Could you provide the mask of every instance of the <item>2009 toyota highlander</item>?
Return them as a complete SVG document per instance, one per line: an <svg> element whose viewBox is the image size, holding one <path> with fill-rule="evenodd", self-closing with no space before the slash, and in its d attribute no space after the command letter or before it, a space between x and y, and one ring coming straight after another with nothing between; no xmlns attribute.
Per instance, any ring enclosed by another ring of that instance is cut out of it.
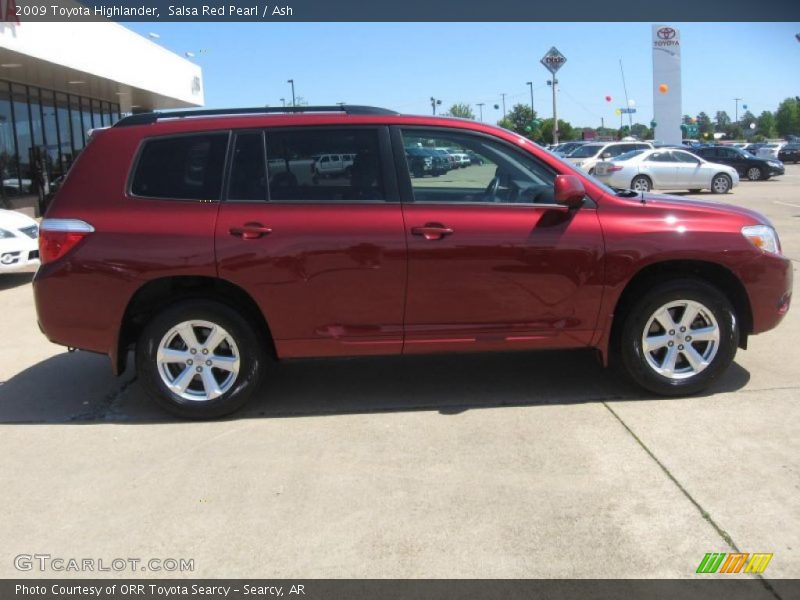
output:
<svg viewBox="0 0 800 600"><path fill-rule="evenodd" d="M408 116L368 107L295 108L136 114L94 134L57 194L41 226L41 262L34 284L40 328L56 343L110 355L115 373L123 370L128 348L135 347L137 373L152 395L168 409L185 417L212 418L231 412L243 404L264 379L270 361L300 357L591 347L619 362L636 382L658 394L690 394L705 388L727 368L749 335L775 328L789 308L792 271L770 222L756 212L722 204L611 189L513 132L463 119ZM411 178L405 149L451 147L480 158L474 165L439 178ZM314 156L353 155L350 171L337 178L315 177Z"/></svg>

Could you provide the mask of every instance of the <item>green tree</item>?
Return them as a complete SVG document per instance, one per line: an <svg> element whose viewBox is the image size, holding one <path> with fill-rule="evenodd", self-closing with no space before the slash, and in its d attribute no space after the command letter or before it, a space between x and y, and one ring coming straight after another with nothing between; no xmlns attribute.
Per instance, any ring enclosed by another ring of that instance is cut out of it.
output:
<svg viewBox="0 0 800 600"><path fill-rule="evenodd" d="M475 120L475 115L471 108L470 104L464 103L455 103L450 107L449 112L450 116Z"/></svg>
<svg viewBox="0 0 800 600"><path fill-rule="evenodd" d="M653 138L653 132L646 125L639 123L635 123L631 129L631 134L637 137L641 140L645 140Z"/></svg>
<svg viewBox="0 0 800 600"><path fill-rule="evenodd" d="M777 133L776 123L776 119L772 112L768 111L763 111L757 120L757 124L756 133L767 138L776 137Z"/></svg>
<svg viewBox="0 0 800 600"><path fill-rule="evenodd" d="M700 112L697 116L696 119L700 135L700 136L704 136L704 134L713 132L713 128L710 117L704 112Z"/></svg>
<svg viewBox="0 0 800 600"><path fill-rule="evenodd" d="M536 117L536 113L532 111L529 105L523 104L515 104L507 114L505 118L499 121L498 125L530 139L539 139L542 134L540 127L535 124Z"/></svg>
<svg viewBox="0 0 800 600"><path fill-rule="evenodd" d="M544 119L541 124L541 137L536 140L544 143L553 143L553 119ZM559 142L571 140L575 138L575 132L571 124L560 119L558 120L559 134Z"/></svg>
<svg viewBox="0 0 800 600"><path fill-rule="evenodd" d="M725 129L725 136L729 139L735 139L739 140L744 139L744 130L741 125L734 123L730 123Z"/></svg>
<svg viewBox="0 0 800 600"><path fill-rule="evenodd" d="M723 132L727 126L731 124L731 119L725 111L717 111L715 117L716 126L715 129L718 132Z"/></svg>
<svg viewBox="0 0 800 600"><path fill-rule="evenodd" d="M787 98L779 104L775 117L777 133L781 136L794 135L800 134L800 100L797 98Z"/></svg>
<svg viewBox="0 0 800 600"><path fill-rule="evenodd" d="M756 117L751 111L747 110L741 117L741 123L743 127L747 128L752 123L756 122Z"/></svg>

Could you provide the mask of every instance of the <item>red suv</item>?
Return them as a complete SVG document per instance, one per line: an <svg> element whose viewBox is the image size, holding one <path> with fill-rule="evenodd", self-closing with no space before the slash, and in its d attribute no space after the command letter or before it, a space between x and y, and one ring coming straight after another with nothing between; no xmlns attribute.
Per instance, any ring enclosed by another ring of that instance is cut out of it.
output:
<svg viewBox="0 0 800 600"><path fill-rule="evenodd" d="M94 135L57 194L41 226L41 262L34 285L40 327L54 343L106 354L119 374L132 347L140 380L164 407L184 417L213 418L237 409L259 387L272 361L304 357L595 347L605 364L616 359L641 386L660 394L690 394L705 388L725 370L749 335L775 328L789 308L792 272L769 221L756 212L727 205L609 188L513 132L466 120L402 115L369 107L333 107L244 110L135 114ZM406 148L458 147L480 158L474 166L437 179L410 176ZM320 155L353 155L352 167L337 178L314 177L314 160Z"/></svg>

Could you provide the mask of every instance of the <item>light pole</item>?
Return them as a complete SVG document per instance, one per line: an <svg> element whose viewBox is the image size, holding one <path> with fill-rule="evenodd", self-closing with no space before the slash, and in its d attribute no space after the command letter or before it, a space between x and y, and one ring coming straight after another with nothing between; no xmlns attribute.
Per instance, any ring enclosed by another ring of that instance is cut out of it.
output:
<svg viewBox="0 0 800 600"><path fill-rule="evenodd" d="M479 108L480 117L480 121L483 122L483 107L485 103L477 103L477 105Z"/></svg>
<svg viewBox="0 0 800 600"><path fill-rule="evenodd" d="M434 117L436 114L436 106L442 104L442 101L431 96L430 99L432 110Z"/></svg>
<svg viewBox="0 0 800 600"><path fill-rule="evenodd" d="M296 107L295 91L294 82L293 78L286 81L291 84L292 98L292 107Z"/></svg>
<svg viewBox="0 0 800 600"><path fill-rule="evenodd" d="M735 102L735 122L738 126L739 121L738 116L738 105L742 98L734 98Z"/></svg>
<svg viewBox="0 0 800 600"><path fill-rule="evenodd" d="M506 93L501 93L502 100L503 114L503 118L505 121L506 117L506 106L505 101Z"/></svg>
<svg viewBox="0 0 800 600"><path fill-rule="evenodd" d="M556 94L558 82L557 78L553 78L553 80L548 80L547 85L552 87L553 118L553 143L554 145L558 144L558 137L559 131L558 127L557 106Z"/></svg>
<svg viewBox="0 0 800 600"><path fill-rule="evenodd" d="M534 82L530 81L525 83L530 87L531 108L532 113L532 117L533 119L535 117L534 100L533 83Z"/></svg>

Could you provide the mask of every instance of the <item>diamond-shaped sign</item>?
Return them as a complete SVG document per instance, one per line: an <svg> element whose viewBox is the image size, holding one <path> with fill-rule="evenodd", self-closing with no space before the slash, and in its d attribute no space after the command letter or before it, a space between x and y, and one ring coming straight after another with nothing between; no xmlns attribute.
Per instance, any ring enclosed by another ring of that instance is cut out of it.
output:
<svg viewBox="0 0 800 600"><path fill-rule="evenodd" d="M557 48L551 46L551 49L544 55L540 61L553 75L563 66L567 59Z"/></svg>

